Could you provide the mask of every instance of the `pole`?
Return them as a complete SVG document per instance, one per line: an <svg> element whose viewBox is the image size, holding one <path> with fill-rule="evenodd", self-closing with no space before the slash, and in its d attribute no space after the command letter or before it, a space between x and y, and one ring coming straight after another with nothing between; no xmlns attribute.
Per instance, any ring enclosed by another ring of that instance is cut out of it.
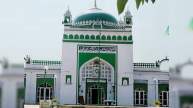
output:
<svg viewBox="0 0 193 108"><path fill-rule="evenodd" d="M46 71L48 70L48 66L44 66L44 101L46 101Z"/></svg>
<svg viewBox="0 0 193 108"><path fill-rule="evenodd" d="M46 91L45 87L46 89L46 78L45 80L46 72L46 68L44 71L44 101L46 101L45 97L46 99L45 95L47 94L45 93Z"/></svg>

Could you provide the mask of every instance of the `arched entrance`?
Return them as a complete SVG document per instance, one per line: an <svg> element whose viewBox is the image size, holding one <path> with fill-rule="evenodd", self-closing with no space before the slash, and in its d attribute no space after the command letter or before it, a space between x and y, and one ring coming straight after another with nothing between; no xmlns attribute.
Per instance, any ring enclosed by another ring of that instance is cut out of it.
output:
<svg viewBox="0 0 193 108"><path fill-rule="evenodd" d="M90 60L81 66L80 70L79 85L79 98L83 99L85 105L86 104L94 104L103 105L105 104L104 101L110 99L114 100L113 99L115 98L115 94L114 77L114 71L113 67L109 63L104 60L97 57Z"/></svg>

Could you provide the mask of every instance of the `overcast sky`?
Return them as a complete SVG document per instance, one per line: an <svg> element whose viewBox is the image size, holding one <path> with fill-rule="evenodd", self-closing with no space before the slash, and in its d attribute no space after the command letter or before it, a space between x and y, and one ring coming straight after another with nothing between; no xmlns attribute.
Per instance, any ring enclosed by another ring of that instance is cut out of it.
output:
<svg viewBox="0 0 193 108"><path fill-rule="evenodd" d="M0 0L0 58L7 57L11 62L18 63L23 63L23 57L28 54L34 59L61 60L61 55L62 41L63 27L62 23L63 15L68 6L69 6L73 16L73 18L78 15L90 8L92 9L94 0ZM131 12L133 16L133 20L134 58L134 62L155 62L155 60L165 58L163 57L167 56L171 59L169 63L163 63L164 67L172 66L186 61L190 58L193 60L193 32L188 26L190 22L193 17L193 5L193 0L159 0L153 5L150 3L139 8L139 10L136 10L134 0L129 0L127 7ZM116 0L97 0L98 7L115 16L118 20L122 18L122 15L117 15L116 4ZM170 35L166 35L165 31L168 25L170 25Z"/></svg>

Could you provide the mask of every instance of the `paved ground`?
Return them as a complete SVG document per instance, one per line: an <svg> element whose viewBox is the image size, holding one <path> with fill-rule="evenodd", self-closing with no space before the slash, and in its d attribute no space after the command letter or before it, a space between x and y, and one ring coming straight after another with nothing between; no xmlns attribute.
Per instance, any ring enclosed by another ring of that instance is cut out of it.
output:
<svg viewBox="0 0 193 108"><path fill-rule="evenodd" d="M92 106L88 105L90 106L86 105L64 105L66 106L62 106L58 108L159 108L157 107L130 107L116 106ZM24 108L40 108L39 105L24 105ZM167 107L158 107L161 108L169 108Z"/></svg>
<svg viewBox="0 0 193 108"><path fill-rule="evenodd" d="M39 105L24 105L24 108L39 108Z"/></svg>

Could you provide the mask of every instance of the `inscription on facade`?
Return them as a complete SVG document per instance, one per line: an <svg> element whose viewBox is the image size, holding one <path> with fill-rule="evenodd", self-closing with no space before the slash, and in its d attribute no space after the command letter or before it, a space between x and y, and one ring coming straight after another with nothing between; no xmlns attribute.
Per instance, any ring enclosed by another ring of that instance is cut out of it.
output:
<svg viewBox="0 0 193 108"><path fill-rule="evenodd" d="M87 46L81 45L83 46L79 46L79 52L83 52L96 53L100 52L101 53L116 53L117 49L117 47L113 46Z"/></svg>

